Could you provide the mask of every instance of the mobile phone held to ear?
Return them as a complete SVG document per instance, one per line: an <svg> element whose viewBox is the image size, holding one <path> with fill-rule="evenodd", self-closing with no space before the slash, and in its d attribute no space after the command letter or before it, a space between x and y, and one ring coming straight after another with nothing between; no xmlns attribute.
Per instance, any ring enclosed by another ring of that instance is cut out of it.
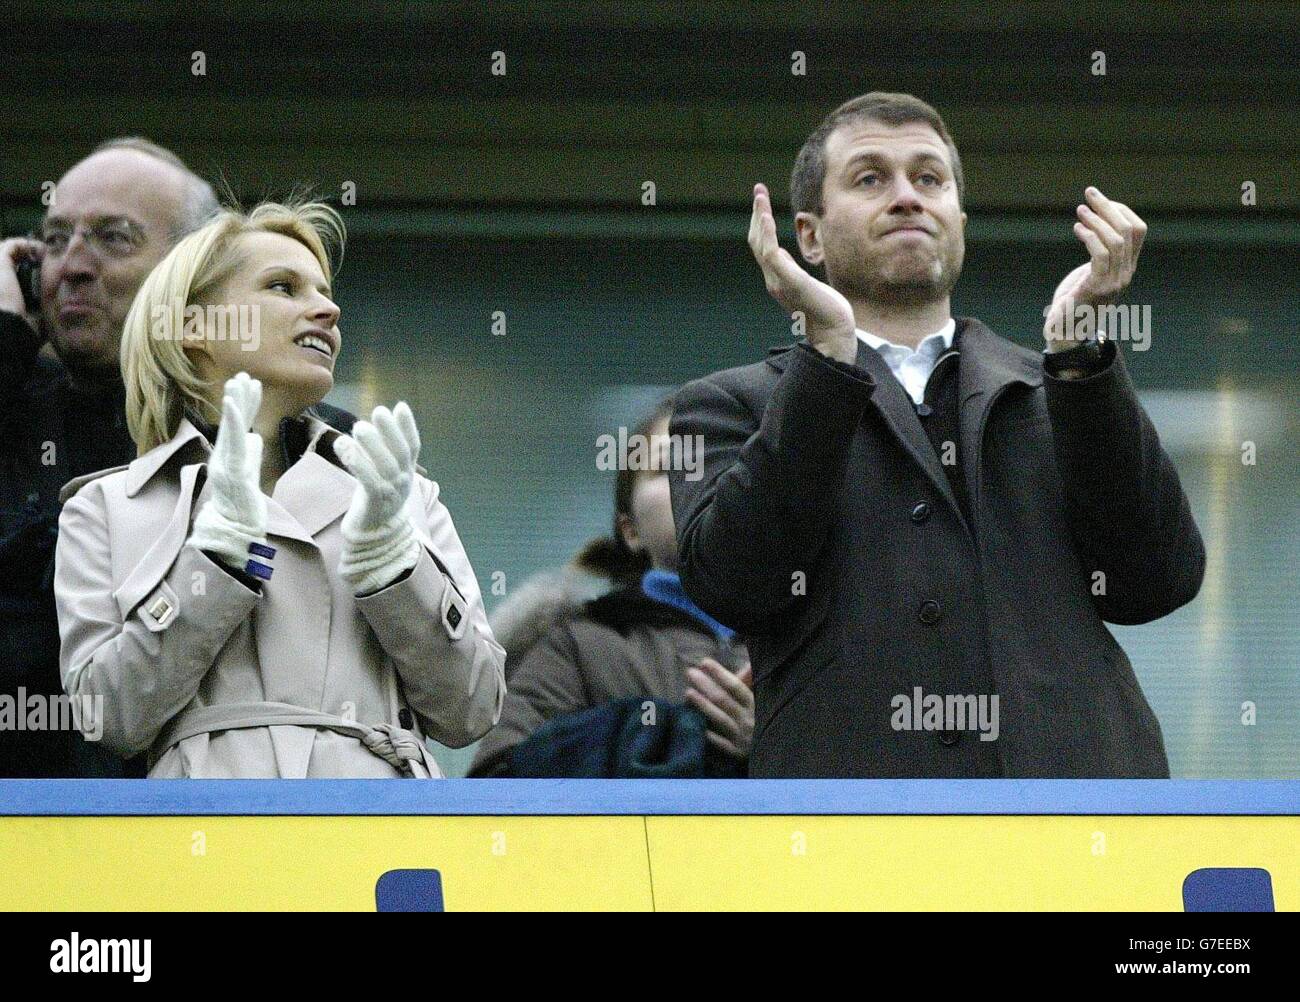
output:
<svg viewBox="0 0 1300 1002"><path fill-rule="evenodd" d="M16 263L15 270L27 311L33 314L40 313L40 263L32 258L23 258Z"/></svg>

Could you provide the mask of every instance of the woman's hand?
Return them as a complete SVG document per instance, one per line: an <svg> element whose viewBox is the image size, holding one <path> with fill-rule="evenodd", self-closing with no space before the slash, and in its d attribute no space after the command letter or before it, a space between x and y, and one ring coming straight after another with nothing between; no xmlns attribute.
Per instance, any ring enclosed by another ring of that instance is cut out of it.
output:
<svg viewBox="0 0 1300 1002"><path fill-rule="evenodd" d="M266 545L267 504L260 485L263 439L250 430L259 411L262 397L262 383L241 371L225 384L221 417L216 439L207 467L207 477L213 492L196 519L188 542L199 549L220 556L226 565L245 571L253 544Z"/></svg>
<svg viewBox="0 0 1300 1002"><path fill-rule="evenodd" d="M703 658L698 666L687 670L686 700L704 716L707 724L706 739L725 753L738 760L747 760L751 746L754 726L754 699L752 691L752 669L748 664L739 672L734 673L713 659Z"/></svg>
<svg viewBox="0 0 1300 1002"><path fill-rule="evenodd" d="M421 547L407 512L414 485L421 442L413 416L406 402L399 402L391 412L383 406L375 408L370 422L360 421L354 425L351 437L343 436L335 440L335 453L359 482L342 524L344 544L339 570L358 596L375 592L394 582L403 573L416 565Z"/></svg>

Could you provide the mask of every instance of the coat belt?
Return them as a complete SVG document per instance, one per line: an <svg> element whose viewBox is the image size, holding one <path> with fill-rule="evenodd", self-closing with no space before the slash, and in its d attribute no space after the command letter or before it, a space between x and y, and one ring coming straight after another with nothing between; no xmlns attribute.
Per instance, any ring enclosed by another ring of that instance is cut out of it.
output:
<svg viewBox="0 0 1300 1002"><path fill-rule="evenodd" d="M215 704L183 710L163 729L154 747L161 750L159 755L186 738L208 732L287 725L327 729L356 738L371 752L387 761L410 778L432 778L432 773L426 757L428 753L421 738L412 731L387 723L372 726L320 711L277 702Z"/></svg>

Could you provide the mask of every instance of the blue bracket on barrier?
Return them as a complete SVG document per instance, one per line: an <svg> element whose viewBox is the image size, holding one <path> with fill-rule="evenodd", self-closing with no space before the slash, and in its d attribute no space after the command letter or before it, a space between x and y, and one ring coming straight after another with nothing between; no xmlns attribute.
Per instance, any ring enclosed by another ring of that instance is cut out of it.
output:
<svg viewBox="0 0 1300 1002"><path fill-rule="evenodd" d="M402 869L388 871L381 875L376 885L376 906L378 912L444 912L444 907L441 874L437 869Z"/></svg>
<svg viewBox="0 0 1300 1002"><path fill-rule="evenodd" d="M1183 883L1184 910L1189 912L1275 912L1271 876L1267 870L1260 868L1203 868L1190 873Z"/></svg>

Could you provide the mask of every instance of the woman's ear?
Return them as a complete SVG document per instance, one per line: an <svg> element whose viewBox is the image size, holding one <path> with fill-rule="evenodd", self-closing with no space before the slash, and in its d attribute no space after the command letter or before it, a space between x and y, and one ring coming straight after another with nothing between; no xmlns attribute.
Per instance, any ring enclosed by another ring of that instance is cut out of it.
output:
<svg viewBox="0 0 1300 1002"><path fill-rule="evenodd" d="M635 522L629 515L622 513L617 513L615 521L617 532L628 549L634 553L644 552L645 547L640 538Z"/></svg>
<svg viewBox="0 0 1300 1002"><path fill-rule="evenodd" d="M214 360L205 342L183 343L182 348L185 358L192 372L201 382L208 383L213 380L216 369Z"/></svg>
<svg viewBox="0 0 1300 1002"><path fill-rule="evenodd" d="M182 350L190 364L198 369L204 360L211 363L212 353L207 344L204 311L201 307L190 306L186 308L181 335Z"/></svg>
<svg viewBox="0 0 1300 1002"><path fill-rule="evenodd" d="M188 362L197 370L201 369L203 364L211 361L211 353L204 340L182 342L182 350Z"/></svg>

